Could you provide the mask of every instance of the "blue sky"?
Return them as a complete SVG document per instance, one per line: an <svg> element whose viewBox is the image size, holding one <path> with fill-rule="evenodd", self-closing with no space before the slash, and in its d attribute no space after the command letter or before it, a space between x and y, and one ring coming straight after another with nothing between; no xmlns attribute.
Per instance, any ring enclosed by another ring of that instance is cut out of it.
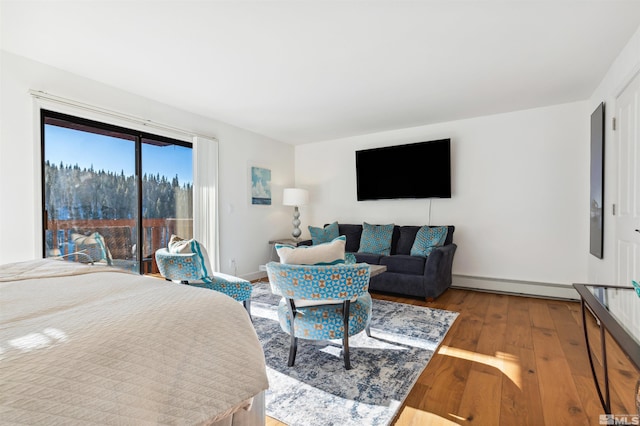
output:
<svg viewBox="0 0 640 426"><path fill-rule="evenodd" d="M93 165L94 170L112 171L118 173L123 171L125 175L133 175L135 170L135 143L132 141L65 128L52 125L45 125L46 145L45 159L55 164L62 163L72 165L78 164L82 168L88 168ZM181 184L193 182L192 163L192 150L181 146L169 146L165 147L143 144L143 173L163 175L170 179L177 174Z"/></svg>

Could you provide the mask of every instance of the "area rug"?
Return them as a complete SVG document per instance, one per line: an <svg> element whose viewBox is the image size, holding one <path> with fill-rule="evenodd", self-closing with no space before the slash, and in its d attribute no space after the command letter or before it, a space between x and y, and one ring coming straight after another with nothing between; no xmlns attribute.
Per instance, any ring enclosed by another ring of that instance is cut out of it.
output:
<svg viewBox="0 0 640 426"><path fill-rule="evenodd" d="M299 339L295 366L287 367L290 336L282 331L278 322L276 308L280 298L271 294L268 282L260 282L254 287L251 308L255 328L264 349L270 386L266 394L266 411L267 415L291 426L306 425L385 425L389 424L456 318L458 313L374 299L370 338L363 332L350 338L351 370L345 370L341 352L341 341L315 341Z"/></svg>

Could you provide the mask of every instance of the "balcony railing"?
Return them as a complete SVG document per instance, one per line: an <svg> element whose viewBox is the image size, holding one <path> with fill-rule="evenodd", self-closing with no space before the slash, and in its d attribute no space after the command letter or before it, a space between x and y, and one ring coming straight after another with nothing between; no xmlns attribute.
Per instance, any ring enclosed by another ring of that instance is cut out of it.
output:
<svg viewBox="0 0 640 426"><path fill-rule="evenodd" d="M68 255L72 244L71 233L76 232L86 235L97 232L102 235L114 260L131 261L132 265L136 262L137 250L137 222L133 219L85 219L77 220L49 220L47 224L47 247L54 250L55 254ZM157 218L155 219L143 219L143 256L142 260L144 273L158 273L154 254L156 250L162 247L166 247L172 234L178 235L184 238L191 238L193 234L193 219Z"/></svg>

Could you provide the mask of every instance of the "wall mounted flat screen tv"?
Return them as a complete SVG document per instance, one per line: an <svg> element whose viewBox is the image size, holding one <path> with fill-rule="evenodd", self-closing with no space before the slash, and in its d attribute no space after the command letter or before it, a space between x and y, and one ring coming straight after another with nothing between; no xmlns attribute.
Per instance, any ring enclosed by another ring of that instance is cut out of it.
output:
<svg viewBox="0 0 640 426"><path fill-rule="evenodd" d="M451 198L451 168L450 139L438 140L356 151L357 201L385 199Z"/></svg>

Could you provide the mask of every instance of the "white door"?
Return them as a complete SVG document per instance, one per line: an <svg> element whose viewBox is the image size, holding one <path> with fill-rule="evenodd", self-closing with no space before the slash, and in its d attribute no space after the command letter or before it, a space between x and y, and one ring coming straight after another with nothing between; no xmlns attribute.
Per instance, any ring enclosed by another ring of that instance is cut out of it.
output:
<svg viewBox="0 0 640 426"><path fill-rule="evenodd" d="M638 74L616 100L616 119L618 123L616 132L617 146L617 174L616 251L616 279L618 285L631 286L631 279L640 279L640 118L640 74Z"/></svg>

